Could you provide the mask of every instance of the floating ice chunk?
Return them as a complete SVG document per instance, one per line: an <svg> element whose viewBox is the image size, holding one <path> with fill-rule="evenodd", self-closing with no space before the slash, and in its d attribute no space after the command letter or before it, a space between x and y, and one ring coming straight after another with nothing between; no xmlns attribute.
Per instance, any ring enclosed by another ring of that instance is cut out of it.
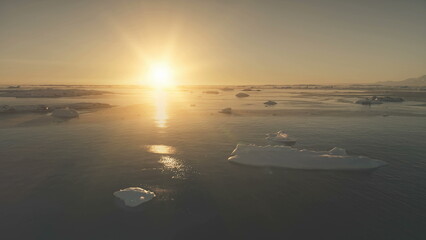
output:
<svg viewBox="0 0 426 240"><path fill-rule="evenodd" d="M257 166L280 167L296 169L323 170L365 170L374 169L388 164L386 162L362 156L351 156L347 155L344 149L335 148L331 151L327 152L303 150L300 150L286 146L265 146L247 145L239 144L233 151L228 159L228 160L232 162L246 165Z"/></svg>
<svg viewBox="0 0 426 240"><path fill-rule="evenodd" d="M404 100L403 98L397 97L390 97L386 96L388 97L376 97L379 101L386 102L403 102Z"/></svg>
<svg viewBox="0 0 426 240"><path fill-rule="evenodd" d="M128 188L119 190L119 191L114 192L114 196L122 200L123 200L125 205L131 207L135 207L154 198L156 196L154 192L149 191L138 187L130 187Z"/></svg>
<svg viewBox="0 0 426 240"><path fill-rule="evenodd" d="M52 112L52 116L54 117L61 118L74 118L79 117L79 113L76 110L72 109L66 108L64 109L56 109Z"/></svg>
<svg viewBox="0 0 426 240"><path fill-rule="evenodd" d="M366 98L366 100L368 100L374 103L380 103L378 104L385 102L403 102L404 100L403 98L397 97L391 97L387 96L381 97L373 96L370 98Z"/></svg>
<svg viewBox="0 0 426 240"><path fill-rule="evenodd" d="M239 98L241 98L251 96L249 94L243 93L239 92L241 93L236 94L235 96Z"/></svg>
<svg viewBox="0 0 426 240"><path fill-rule="evenodd" d="M4 113L13 112L14 110L14 108L13 108L8 105L0 105L0 113Z"/></svg>
<svg viewBox="0 0 426 240"><path fill-rule="evenodd" d="M220 111L218 112L220 113L231 114L232 112L232 108L225 108Z"/></svg>
<svg viewBox="0 0 426 240"><path fill-rule="evenodd" d="M277 103L277 102L269 100L270 101L264 102L264 104L270 106L278 104Z"/></svg>
<svg viewBox="0 0 426 240"><path fill-rule="evenodd" d="M205 91L202 93L209 94L219 94L219 92L217 91Z"/></svg>
<svg viewBox="0 0 426 240"><path fill-rule="evenodd" d="M356 101L355 103L358 104L367 105L378 104L382 104L382 101L381 101L377 99L373 99L365 98L366 99L361 99Z"/></svg>
<svg viewBox="0 0 426 240"><path fill-rule="evenodd" d="M266 139L277 142L290 146L295 144L296 142L296 140L289 137L288 134L287 134L282 131L279 131L275 133L270 133L266 135L267 137Z"/></svg>

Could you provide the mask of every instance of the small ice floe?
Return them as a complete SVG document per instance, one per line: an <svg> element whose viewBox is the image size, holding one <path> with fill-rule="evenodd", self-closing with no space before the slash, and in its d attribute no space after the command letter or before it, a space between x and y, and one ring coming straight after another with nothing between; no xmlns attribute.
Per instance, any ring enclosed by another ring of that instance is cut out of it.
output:
<svg viewBox="0 0 426 240"><path fill-rule="evenodd" d="M236 94L235 96L239 98L241 98L251 96L249 94L243 93L239 92L241 93Z"/></svg>
<svg viewBox="0 0 426 240"><path fill-rule="evenodd" d="M382 97L378 97L374 96L371 98L382 102L403 102L404 100L403 98L397 97L388 97L390 96Z"/></svg>
<svg viewBox="0 0 426 240"><path fill-rule="evenodd" d="M295 144L296 142L296 140L289 137L286 133L282 131L279 131L275 133L271 133L267 134L267 138L265 139L281 143L285 145L291 146Z"/></svg>
<svg viewBox="0 0 426 240"><path fill-rule="evenodd" d="M367 105L378 104L382 104L382 102L378 100L367 98L363 99L361 99L356 101L355 103L358 104Z"/></svg>
<svg viewBox="0 0 426 240"><path fill-rule="evenodd" d="M13 108L8 105L0 105L0 113L6 113L13 112L14 110L14 108Z"/></svg>
<svg viewBox="0 0 426 240"><path fill-rule="evenodd" d="M347 155L345 150L340 148L334 148L330 151L320 151L300 150L286 146L263 146L238 144L228 159L230 162L254 166L277 167L312 170L369 170L378 168L387 165L386 162L362 156L351 156Z"/></svg>
<svg viewBox="0 0 426 240"><path fill-rule="evenodd" d="M20 88L20 85L15 85L17 86L10 86L7 88L11 89L15 89Z"/></svg>
<svg viewBox="0 0 426 240"><path fill-rule="evenodd" d="M209 94L219 94L219 92L217 91L205 91L202 93Z"/></svg>
<svg viewBox="0 0 426 240"><path fill-rule="evenodd" d="M76 110L72 109L66 108L64 109L56 109L52 112L52 116L54 117L61 118L74 118L79 117L79 113Z"/></svg>
<svg viewBox="0 0 426 240"><path fill-rule="evenodd" d="M277 102L269 100L269 101L263 103L268 106L272 106L277 104Z"/></svg>
<svg viewBox="0 0 426 240"><path fill-rule="evenodd" d="M381 104L384 102L403 102L404 100L403 98L397 97L391 97L387 96L383 97L372 96L371 98L367 98L356 101L355 103L359 104L368 105L377 104Z"/></svg>
<svg viewBox="0 0 426 240"><path fill-rule="evenodd" d="M232 114L232 108L225 108L221 110L220 109L219 113Z"/></svg>
<svg viewBox="0 0 426 240"><path fill-rule="evenodd" d="M154 192L149 191L138 187L128 187L130 188L122 189L113 193L114 196L124 201L124 204L129 207L135 207L154 198L156 196Z"/></svg>

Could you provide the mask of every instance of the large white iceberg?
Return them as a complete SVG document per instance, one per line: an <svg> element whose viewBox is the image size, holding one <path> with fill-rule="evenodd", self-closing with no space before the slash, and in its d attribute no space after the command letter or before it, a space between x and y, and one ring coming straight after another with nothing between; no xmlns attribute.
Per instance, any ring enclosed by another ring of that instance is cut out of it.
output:
<svg viewBox="0 0 426 240"><path fill-rule="evenodd" d="M114 196L122 200L123 200L125 205L131 207L135 207L154 198L156 196L154 192L149 191L138 187L130 187L128 188L119 190L119 191L114 192Z"/></svg>
<svg viewBox="0 0 426 240"><path fill-rule="evenodd" d="M263 146L238 144L232 153L228 160L232 162L247 165L257 166L280 167L296 169L325 170L367 170L377 168L388 164L386 162L362 156L351 156L347 155L345 150L340 148L334 148L329 151L318 151L300 150L286 146Z"/></svg>

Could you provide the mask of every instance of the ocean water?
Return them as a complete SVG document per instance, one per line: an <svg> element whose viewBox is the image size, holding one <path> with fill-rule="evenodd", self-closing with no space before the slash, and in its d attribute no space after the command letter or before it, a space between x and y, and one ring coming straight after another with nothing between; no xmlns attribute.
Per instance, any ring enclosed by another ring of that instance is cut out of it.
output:
<svg viewBox="0 0 426 240"><path fill-rule="evenodd" d="M42 121L49 116L37 115L0 116L0 239L337 239L426 239L426 108L423 102L390 103L369 107L350 103L364 92L312 90L307 94L298 90L264 90L260 92L247 92L252 96L242 99L235 98L236 91L217 94L204 94L205 89L190 89L167 91L119 88L106 95L55 99L26 99L0 98L2 104L39 104L77 102L101 102L115 105L111 109L82 113L80 118L61 122ZM366 156L386 161L389 165L369 173L330 171L310 171L273 168L260 168L231 164L226 160L238 142L266 145L265 134L283 129L298 141L294 147L315 150L328 150L336 146L347 149L349 154ZM145 188L156 193L156 198L136 208L127 208L112 193L130 186ZM233 115L219 114L218 110L230 106L236 111ZM275 107L264 107L262 102L272 100L279 102Z"/></svg>

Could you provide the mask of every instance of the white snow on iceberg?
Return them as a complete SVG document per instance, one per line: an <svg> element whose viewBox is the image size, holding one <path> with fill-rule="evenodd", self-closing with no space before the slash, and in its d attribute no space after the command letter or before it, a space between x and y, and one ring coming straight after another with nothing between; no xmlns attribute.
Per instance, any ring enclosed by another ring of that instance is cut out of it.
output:
<svg viewBox="0 0 426 240"><path fill-rule="evenodd" d="M270 133L266 135L268 137L265 139L277 142L290 146L294 145L296 142L296 140L291 138L284 132L280 130L281 131L279 131L275 133Z"/></svg>
<svg viewBox="0 0 426 240"><path fill-rule="evenodd" d="M114 196L122 200L123 200L125 205L131 207L135 207L154 198L156 196L154 192L149 191L138 187L130 187L128 188L119 190L119 191L114 192Z"/></svg>
<svg viewBox="0 0 426 240"><path fill-rule="evenodd" d="M323 170L367 170L377 168L388 164L386 162L362 156L351 156L347 155L345 150L340 148L334 148L330 151L318 151L300 150L286 146L263 146L238 144L231 154L228 160L235 163L254 166L280 167L296 169Z"/></svg>

